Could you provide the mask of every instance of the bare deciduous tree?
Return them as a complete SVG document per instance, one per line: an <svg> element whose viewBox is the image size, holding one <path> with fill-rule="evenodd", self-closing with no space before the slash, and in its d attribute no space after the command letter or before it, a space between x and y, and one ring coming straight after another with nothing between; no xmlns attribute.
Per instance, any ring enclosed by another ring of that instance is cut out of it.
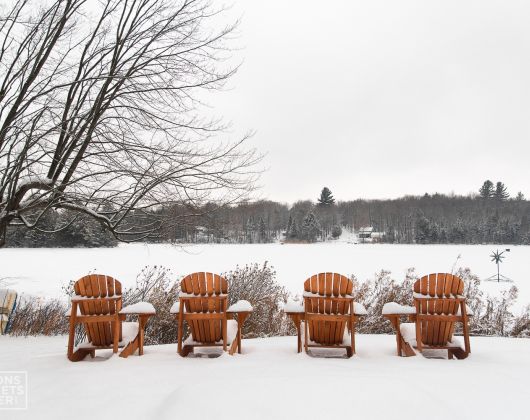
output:
<svg viewBox="0 0 530 420"><path fill-rule="evenodd" d="M259 157L254 150L244 148L245 137L233 143L219 140L223 127L220 121L202 118L198 114L202 90L218 89L237 69L226 65L230 50L225 46L237 24L214 30L223 11L215 8L208 0L111 0L98 3L83 0L51 0L47 3L17 0L0 18L0 246L4 245L7 226L18 223L38 230L40 217L49 209L69 209L95 217L120 240L137 240L155 235L162 221L154 216L157 209L170 202L199 203L207 199L227 203L240 199L251 191L257 173L254 169Z"/></svg>

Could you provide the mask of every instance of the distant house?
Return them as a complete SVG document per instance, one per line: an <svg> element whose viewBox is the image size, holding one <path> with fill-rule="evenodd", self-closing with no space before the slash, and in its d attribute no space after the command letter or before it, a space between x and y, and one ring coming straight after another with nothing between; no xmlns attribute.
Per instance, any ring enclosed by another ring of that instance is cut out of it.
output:
<svg viewBox="0 0 530 420"><path fill-rule="evenodd" d="M370 239L372 236L373 231L374 233L374 228L372 227L361 227L358 232L358 234L357 234L359 239Z"/></svg>
<svg viewBox="0 0 530 420"><path fill-rule="evenodd" d="M206 227L202 226L195 226L195 241L199 243L206 243L213 242L213 236Z"/></svg>
<svg viewBox="0 0 530 420"><path fill-rule="evenodd" d="M374 227L370 226L366 227L362 227L358 230L357 235L357 236L361 243L367 243L376 242L380 241L383 237L384 236L384 232L379 232L375 231Z"/></svg>

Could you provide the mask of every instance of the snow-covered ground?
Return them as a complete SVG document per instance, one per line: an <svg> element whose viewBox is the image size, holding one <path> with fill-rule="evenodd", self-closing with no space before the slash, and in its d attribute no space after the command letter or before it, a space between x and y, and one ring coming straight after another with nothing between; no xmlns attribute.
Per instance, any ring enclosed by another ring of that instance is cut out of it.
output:
<svg viewBox="0 0 530 420"><path fill-rule="evenodd" d="M418 419L524 419L528 418L528 378L530 374L530 339L472 338L472 354L465 361L428 359L421 356L403 359L395 355L395 340L393 336L357 335L357 355L350 359L318 358L296 353L296 337L243 340L243 355L214 358L182 358L176 354L176 344L146 347L144 357L132 356L126 359L116 357L72 363L66 359L66 337L13 338L0 336L0 370L28 371L28 411L0 411L2 419L157 419L290 419L327 419L340 418L413 420Z"/></svg>
<svg viewBox="0 0 530 420"><path fill-rule="evenodd" d="M481 278L489 277L497 271L490 259L491 250L510 248L502 268L502 273L514 280L520 292L519 306L530 304L530 282L528 278L528 263L530 259L530 246L460 245L407 245L353 244L340 242L305 245L295 244L216 245L190 245L182 246L137 244L121 245L117 248L73 249L0 249L0 278L6 278L9 286L21 292L48 297L62 297L61 286L90 272L96 272L112 275L126 285L132 285L137 275L145 265L162 265L168 267L177 277L195 271L224 272L249 263L262 263L267 261L276 269L278 281L294 293L299 293L306 278L315 273L325 271L336 271L347 275L354 274L361 280L366 280L382 269L390 270L396 279L402 279L408 267L415 267L418 274L450 271L455 267L468 267ZM482 283L482 288L491 295L507 288L510 284Z"/></svg>

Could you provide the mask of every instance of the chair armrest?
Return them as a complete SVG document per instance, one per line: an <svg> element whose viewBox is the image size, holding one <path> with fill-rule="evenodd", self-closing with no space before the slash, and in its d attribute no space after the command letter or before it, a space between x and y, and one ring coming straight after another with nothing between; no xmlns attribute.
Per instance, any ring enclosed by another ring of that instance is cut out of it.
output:
<svg viewBox="0 0 530 420"><path fill-rule="evenodd" d="M239 301L234 304L233 304L227 309L227 313L249 313L253 311L253 308L249 301L243 300L239 300Z"/></svg>
<svg viewBox="0 0 530 420"><path fill-rule="evenodd" d="M148 302L140 302L133 304L129 305L121 309L119 313L121 315L128 315L132 314L137 315L155 315L156 311L152 304Z"/></svg>

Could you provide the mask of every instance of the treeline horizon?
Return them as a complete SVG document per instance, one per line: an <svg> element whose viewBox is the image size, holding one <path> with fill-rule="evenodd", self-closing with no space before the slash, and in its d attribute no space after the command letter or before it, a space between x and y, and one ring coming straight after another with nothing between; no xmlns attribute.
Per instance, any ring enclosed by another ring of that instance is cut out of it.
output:
<svg viewBox="0 0 530 420"><path fill-rule="evenodd" d="M162 222L156 234L142 241L158 243L267 243L279 241L307 243L339 239L344 231L356 232L363 227L372 227L378 233L376 241L381 243L414 244L530 244L530 202L520 193L512 199L505 192L506 187L500 182L500 194L495 195L495 187L487 181L477 194L459 195L434 193L421 196L407 195L400 198L386 199L363 199L336 201L329 188L324 188L317 200L299 200L290 205L272 200L261 200L225 206L209 203L197 207L181 204L167 206L150 213L153 217L173 223ZM8 236L8 247L28 247L115 246L118 242L96 222L87 218L78 218L65 229L58 229L53 220L64 220L51 212L43 221L40 231L27 232L24 228L11 229Z"/></svg>

